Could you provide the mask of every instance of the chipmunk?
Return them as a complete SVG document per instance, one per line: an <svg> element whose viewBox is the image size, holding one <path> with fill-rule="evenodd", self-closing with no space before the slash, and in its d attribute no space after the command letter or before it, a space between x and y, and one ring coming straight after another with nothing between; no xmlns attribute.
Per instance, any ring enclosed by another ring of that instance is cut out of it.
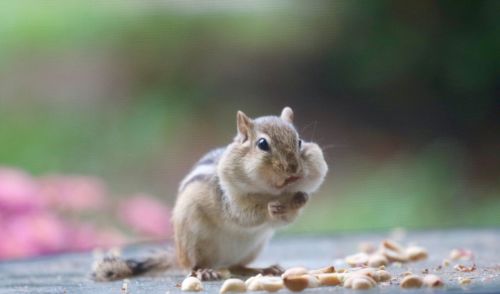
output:
<svg viewBox="0 0 500 294"><path fill-rule="evenodd" d="M317 190L323 181L328 169L321 149L316 143L302 141L293 124L293 110L289 107L285 107L279 116L267 116L251 119L241 111L237 111L237 134L232 143L225 147L213 150L199 160L181 183L173 213L174 234L176 263L183 268L191 270L191 275L204 280L221 279L220 269L228 269L232 275L254 275L258 273L278 275L282 273L280 266L271 266L267 268L251 268L247 265L254 260L273 235L276 229L290 223L298 216L311 194ZM140 261L106 258L94 270L94 278L101 281L118 279L155 270L164 270L172 265L172 258L166 254Z"/></svg>

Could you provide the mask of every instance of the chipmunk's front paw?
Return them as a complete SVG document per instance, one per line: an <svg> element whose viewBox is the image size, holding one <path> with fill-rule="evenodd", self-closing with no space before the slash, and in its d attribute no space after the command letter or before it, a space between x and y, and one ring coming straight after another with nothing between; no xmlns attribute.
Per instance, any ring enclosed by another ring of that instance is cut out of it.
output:
<svg viewBox="0 0 500 294"><path fill-rule="evenodd" d="M297 192L293 197L290 203L290 208L295 210L298 209L302 208L307 202L309 197L307 193L301 192Z"/></svg>
<svg viewBox="0 0 500 294"><path fill-rule="evenodd" d="M268 209L269 213L273 216L279 216L285 214L286 214L287 210L286 205L285 205L279 201L273 201L268 203Z"/></svg>

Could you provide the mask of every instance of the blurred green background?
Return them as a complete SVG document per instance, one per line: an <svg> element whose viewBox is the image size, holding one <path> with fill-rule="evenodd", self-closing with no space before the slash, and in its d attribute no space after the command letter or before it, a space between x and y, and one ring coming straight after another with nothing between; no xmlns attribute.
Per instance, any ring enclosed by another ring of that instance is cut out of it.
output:
<svg viewBox="0 0 500 294"><path fill-rule="evenodd" d="M500 1L244 1L111 1L2 1L0 5L0 165L24 168L36 175L51 173L72 173L96 175L108 182L117 195L143 191L156 195L173 206L178 183L197 159L206 151L229 143L235 132L235 112L241 109L251 116L277 114L287 104L295 110L297 128L305 139L315 141L323 146L330 168L329 176L300 219L284 232L291 233L317 233L380 229L395 227L430 228L500 225L500 140L499 135Z"/></svg>

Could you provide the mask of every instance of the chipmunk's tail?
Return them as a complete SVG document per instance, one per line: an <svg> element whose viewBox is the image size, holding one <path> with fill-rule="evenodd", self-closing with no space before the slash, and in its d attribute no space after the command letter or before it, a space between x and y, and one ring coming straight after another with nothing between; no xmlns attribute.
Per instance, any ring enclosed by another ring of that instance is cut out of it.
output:
<svg viewBox="0 0 500 294"><path fill-rule="evenodd" d="M102 282L118 280L140 275L150 273L156 273L165 271L175 265L175 254L172 252L162 252L146 258L142 260L130 259L124 259L117 256L105 257L95 263L93 267L92 278L96 281Z"/></svg>

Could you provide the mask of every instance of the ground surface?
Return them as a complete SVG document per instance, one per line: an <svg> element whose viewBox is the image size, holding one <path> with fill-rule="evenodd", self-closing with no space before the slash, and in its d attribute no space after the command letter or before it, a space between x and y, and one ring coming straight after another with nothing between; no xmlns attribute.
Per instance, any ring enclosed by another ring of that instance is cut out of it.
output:
<svg viewBox="0 0 500 294"><path fill-rule="evenodd" d="M388 267L388 271L397 277L407 270L419 274L426 269L444 278L447 287L437 290L424 289L412 290L405 290L404 293L500 293L500 229L488 230L462 230L415 232L390 236L386 233L337 235L330 237L286 237L274 239L255 264L261 266L279 263L286 268L299 265L314 268L334 265L338 268L346 266L342 264L341 258L349 254L356 253L360 242L372 242L377 244L382 240L389 237L399 238L401 243L406 244L414 243L429 249L429 258L424 261L405 265ZM66 254L19 261L0 262L0 293L121 293L122 282L96 283L88 277L93 260L92 253L80 253L78 254ZM183 280L184 274L180 272L172 272L154 277L141 277L129 280L128 293L181 293L175 286ZM460 263L470 265L471 261L452 262L450 266L435 270L454 248L463 248L472 249L478 269L470 273L461 273L453 269L453 264ZM124 256L136 256L147 255L151 249L161 247L153 245L142 245L124 249ZM392 293L400 291L399 285L395 284L382 286L361 293ZM353 293L357 291L338 287L308 289L306 293L314 292ZM203 284L207 292L218 292L221 282L208 282ZM467 286L460 286L457 281L457 277L471 277L472 283Z"/></svg>

